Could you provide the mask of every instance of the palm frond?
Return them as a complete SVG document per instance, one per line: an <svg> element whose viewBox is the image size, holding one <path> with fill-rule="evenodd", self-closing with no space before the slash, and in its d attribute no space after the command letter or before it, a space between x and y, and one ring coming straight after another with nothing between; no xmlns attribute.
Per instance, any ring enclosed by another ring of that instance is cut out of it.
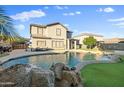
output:
<svg viewBox="0 0 124 93"><path fill-rule="evenodd" d="M0 38L4 38L8 37L10 41L11 40L14 41L18 39L22 39L22 37L18 34L15 32L15 28L14 27L12 18L10 18L10 17L6 15L5 11L1 6L0 8Z"/></svg>

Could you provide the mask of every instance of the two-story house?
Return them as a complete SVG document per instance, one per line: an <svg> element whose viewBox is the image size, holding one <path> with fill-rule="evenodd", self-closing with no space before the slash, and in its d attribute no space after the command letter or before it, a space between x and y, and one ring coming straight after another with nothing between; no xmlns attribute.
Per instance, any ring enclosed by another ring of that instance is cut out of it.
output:
<svg viewBox="0 0 124 93"><path fill-rule="evenodd" d="M30 25L31 43L32 41L31 47L34 48L42 48L57 49L69 49L71 44L70 43L69 41L71 40L72 33L71 31L67 31L69 30L63 25L59 23L53 23L51 24L44 25L32 24Z"/></svg>

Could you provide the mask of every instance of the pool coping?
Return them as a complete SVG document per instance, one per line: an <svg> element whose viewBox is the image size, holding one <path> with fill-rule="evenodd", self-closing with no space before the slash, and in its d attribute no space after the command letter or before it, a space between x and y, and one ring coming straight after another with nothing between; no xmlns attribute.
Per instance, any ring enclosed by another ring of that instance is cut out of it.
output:
<svg viewBox="0 0 124 93"><path fill-rule="evenodd" d="M86 52L96 53L100 53L98 52L87 51L81 50L77 50L73 49L75 50L53 50L43 51L31 52L23 51L23 53L21 53L13 55L9 54L11 55L5 56L0 58L0 65L3 64L4 64L4 62L12 60L19 58L27 57L32 56L46 54L51 54L55 53L53 54L58 53L72 52L83 52L88 53Z"/></svg>
<svg viewBox="0 0 124 93"><path fill-rule="evenodd" d="M20 58L33 56L38 55L42 55L47 54L45 55L50 54L60 54L68 52L69 51L65 50L63 51L59 52L61 51L49 51L35 52L25 52L21 54L17 54L16 56L10 55L3 57L0 59L0 66L5 63L12 60Z"/></svg>
<svg viewBox="0 0 124 93"><path fill-rule="evenodd" d="M85 51L79 50L54 50L50 51L46 51L36 52L31 52L23 51L23 53L18 54L14 56L15 55L11 55L3 57L0 59L0 66L5 63L9 61L14 60L20 58L33 56L40 55L54 54L60 54L68 52L82 52L89 53L87 52L96 53L100 53L98 52ZM78 65L74 67L76 67L76 70L74 71L78 72L84 67L89 64L94 64L98 63L97 60L92 60L94 61L89 60L91 61L87 61L82 63L76 64Z"/></svg>

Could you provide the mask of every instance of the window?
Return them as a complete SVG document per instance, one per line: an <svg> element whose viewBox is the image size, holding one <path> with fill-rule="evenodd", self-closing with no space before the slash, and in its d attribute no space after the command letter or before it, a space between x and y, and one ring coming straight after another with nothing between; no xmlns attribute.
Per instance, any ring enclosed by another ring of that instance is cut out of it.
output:
<svg viewBox="0 0 124 93"><path fill-rule="evenodd" d="M56 46L56 41L53 41L52 44L53 48L57 47Z"/></svg>
<svg viewBox="0 0 124 93"><path fill-rule="evenodd" d="M46 46L46 41L37 41L37 46L41 48L45 48Z"/></svg>
<svg viewBox="0 0 124 93"><path fill-rule="evenodd" d="M44 35L44 31L43 28L39 27L38 26L37 34L44 36L42 35Z"/></svg>
<svg viewBox="0 0 124 93"><path fill-rule="evenodd" d="M64 42L62 41L53 41L52 44L53 48L63 48L64 46Z"/></svg>
<svg viewBox="0 0 124 93"><path fill-rule="evenodd" d="M56 29L56 34L57 36L61 36L61 29L59 28Z"/></svg>
<svg viewBox="0 0 124 93"><path fill-rule="evenodd" d="M59 42L60 44L59 45L60 47L64 47L64 42L63 41Z"/></svg>

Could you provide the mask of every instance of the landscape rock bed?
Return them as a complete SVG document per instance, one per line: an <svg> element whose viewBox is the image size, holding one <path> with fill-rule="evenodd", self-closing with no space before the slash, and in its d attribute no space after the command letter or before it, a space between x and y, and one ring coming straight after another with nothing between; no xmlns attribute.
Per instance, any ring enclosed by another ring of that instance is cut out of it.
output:
<svg viewBox="0 0 124 93"><path fill-rule="evenodd" d="M31 66L32 65L15 65L0 72L0 86L3 87L7 87L5 86L12 87L36 87L36 86L38 87L42 86L43 87L50 87L54 86L54 74L53 72L49 70L45 70L45 71L40 68L36 68ZM12 83L7 83L10 82Z"/></svg>
<svg viewBox="0 0 124 93"><path fill-rule="evenodd" d="M10 67L6 69L1 69L0 74L0 87L65 87L78 86L82 86L81 83L81 81L79 73L77 73L73 70L72 70L64 65L63 63L58 63L54 65L50 68L53 70L44 70L40 68L33 65L28 65L30 64L23 65L21 64Z"/></svg>

